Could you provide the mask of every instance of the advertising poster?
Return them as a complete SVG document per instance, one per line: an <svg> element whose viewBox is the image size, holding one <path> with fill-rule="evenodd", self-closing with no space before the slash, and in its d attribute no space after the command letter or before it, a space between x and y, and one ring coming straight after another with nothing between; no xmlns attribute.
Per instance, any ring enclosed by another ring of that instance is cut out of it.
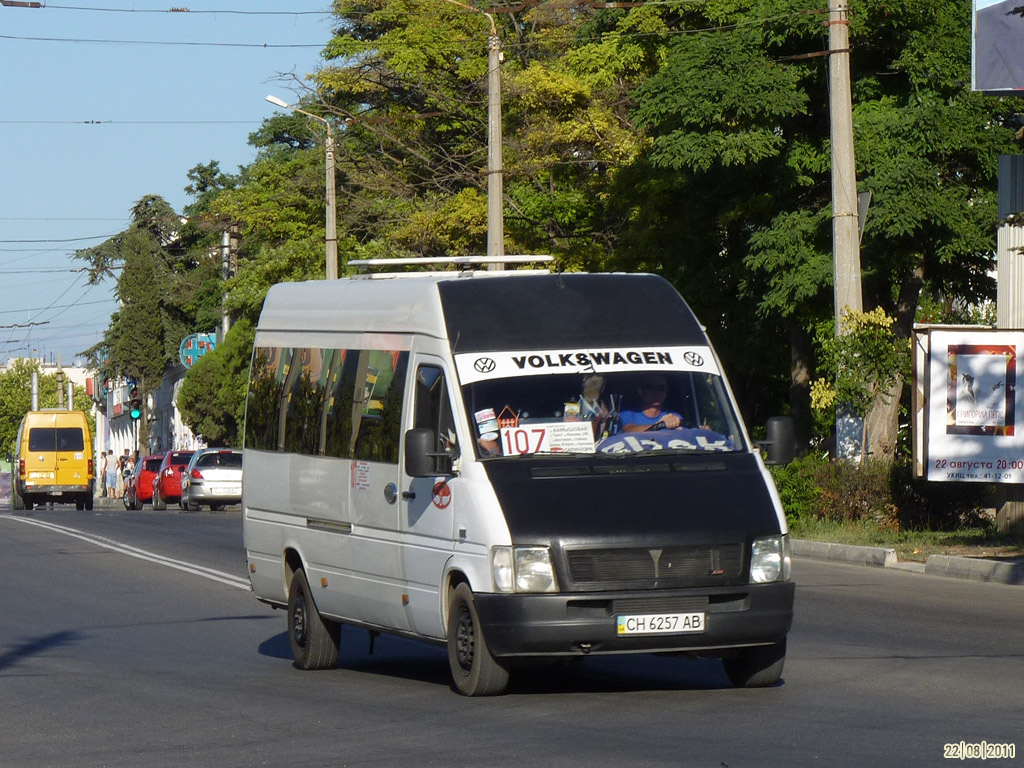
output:
<svg viewBox="0 0 1024 768"><path fill-rule="evenodd" d="M1024 483L1024 425L1018 423L1022 410L1017 398L1017 382L1022 376L1020 352L1024 351L1024 332L983 330L932 330L929 334L925 431L927 479L932 481Z"/></svg>

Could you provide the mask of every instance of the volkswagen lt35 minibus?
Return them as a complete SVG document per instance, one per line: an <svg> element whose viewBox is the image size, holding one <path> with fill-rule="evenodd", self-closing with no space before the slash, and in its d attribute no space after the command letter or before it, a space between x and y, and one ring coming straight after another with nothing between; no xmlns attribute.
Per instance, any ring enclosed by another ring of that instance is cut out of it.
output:
<svg viewBox="0 0 1024 768"><path fill-rule="evenodd" d="M334 667L343 624L446 645L455 689L465 695L500 694L521 663L613 654L680 654L721 658L735 686L771 686L781 678L794 599L786 521L773 482L741 421L720 363L700 323L674 288L661 277L643 274L552 274L544 270L486 270L469 258L458 272L368 274L345 279L275 285L265 300L255 337L245 422L243 514L250 582L258 600L287 610L288 636L298 668ZM651 397L660 397L664 417L652 423L636 424Z"/></svg>

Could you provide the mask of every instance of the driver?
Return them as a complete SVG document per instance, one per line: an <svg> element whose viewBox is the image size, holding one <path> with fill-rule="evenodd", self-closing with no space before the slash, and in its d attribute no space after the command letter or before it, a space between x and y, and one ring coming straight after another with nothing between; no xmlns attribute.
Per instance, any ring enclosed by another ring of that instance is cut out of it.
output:
<svg viewBox="0 0 1024 768"><path fill-rule="evenodd" d="M679 428L682 424L681 416L675 412L663 410L664 403L667 397L668 388L665 376L658 374L652 374L644 377L640 386L641 408L636 411L625 410L620 413L624 432L639 432L662 428L673 429Z"/></svg>

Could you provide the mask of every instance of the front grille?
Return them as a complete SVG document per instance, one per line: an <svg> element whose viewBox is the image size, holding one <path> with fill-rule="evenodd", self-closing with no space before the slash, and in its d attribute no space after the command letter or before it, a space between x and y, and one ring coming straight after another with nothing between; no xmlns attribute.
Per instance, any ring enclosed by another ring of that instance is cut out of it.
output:
<svg viewBox="0 0 1024 768"><path fill-rule="evenodd" d="M652 548L616 548L567 550L566 555L570 580L577 586L593 588L602 585L631 585L639 587L682 587L732 583L741 578L745 547L740 543L703 546Z"/></svg>

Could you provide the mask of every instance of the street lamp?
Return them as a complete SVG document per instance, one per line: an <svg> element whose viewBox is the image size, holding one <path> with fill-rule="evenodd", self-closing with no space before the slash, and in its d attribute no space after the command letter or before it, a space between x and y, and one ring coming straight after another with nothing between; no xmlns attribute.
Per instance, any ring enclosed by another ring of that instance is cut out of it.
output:
<svg viewBox="0 0 1024 768"><path fill-rule="evenodd" d="M336 198L334 144L331 124L327 119L304 110L294 105L288 104L276 96L268 95L265 100L279 107L294 111L321 122L326 126L326 141L325 145L326 157L326 232L325 236L326 248L326 279L331 280L338 278L337 232L336 217Z"/></svg>

